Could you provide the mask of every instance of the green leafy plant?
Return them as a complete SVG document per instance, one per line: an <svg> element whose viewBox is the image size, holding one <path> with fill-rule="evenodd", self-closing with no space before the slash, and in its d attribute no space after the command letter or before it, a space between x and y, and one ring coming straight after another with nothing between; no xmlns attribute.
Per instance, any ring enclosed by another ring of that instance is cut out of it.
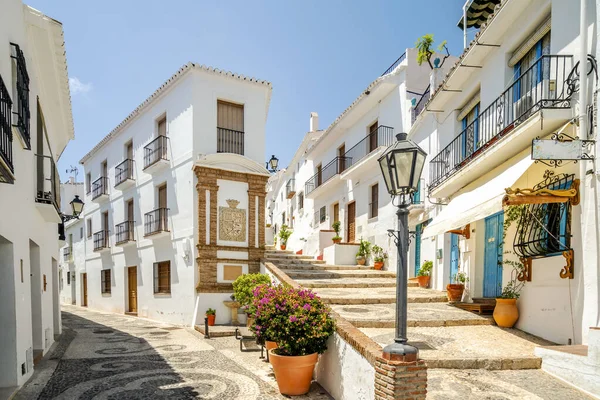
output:
<svg viewBox="0 0 600 400"><path fill-rule="evenodd" d="M469 282L469 278L468 278L466 273L461 271L458 272L452 276L452 281L456 284L463 284L463 285L468 282Z"/></svg>
<svg viewBox="0 0 600 400"><path fill-rule="evenodd" d="M420 276L431 276L431 274L433 267L433 262L431 261L425 260L419 270L417 275Z"/></svg>
<svg viewBox="0 0 600 400"><path fill-rule="evenodd" d="M356 255L358 257L368 257L371 253L371 243L361 238L360 241L359 249Z"/></svg>
<svg viewBox="0 0 600 400"><path fill-rule="evenodd" d="M334 223L333 221L332 227L336 234L332 239L334 240L338 240L342 239L340 235L340 229L341 225L340 221L335 221Z"/></svg>
<svg viewBox="0 0 600 400"><path fill-rule="evenodd" d="M434 65L432 64L431 59L434 54L433 46L434 46L434 34L425 34L418 39L415 45L417 49L417 62L420 66L424 62L428 63L431 69L434 69ZM445 51L446 54L441 61L437 68L441 68L446 60L450 55L449 50L447 46L447 41L444 40L438 45L437 50L440 52Z"/></svg>
<svg viewBox="0 0 600 400"><path fill-rule="evenodd" d="M299 289L286 285L270 286L262 285L255 288L253 306L255 310L254 323L250 328L255 334L260 343L266 340L274 341L278 344L277 354L287 356L302 356L317 353L322 354L327 348L327 340L335 332L335 322L331 316L329 308L315 293L308 289Z"/></svg>
<svg viewBox="0 0 600 400"><path fill-rule="evenodd" d="M270 285L271 281L269 276L266 274L256 273L254 274L245 274L238 276L233 283L234 297L239 302L241 307L248 308L252 304L254 288L260 285Z"/></svg>
<svg viewBox="0 0 600 400"><path fill-rule="evenodd" d="M520 297L520 293L525 285L525 281L519 281L518 277L524 270L525 266L520 262L515 261L511 260L504 260L503 263L512 267L511 276L510 280L504 287L500 296L500 298L507 299L517 299Z"/></svg>
<svg viewBox="0 0 600 400"><path fill-rule="evenodd" d="M205 314L208 316L209 315L216 315L216 310L211 308L208 308Z"/></svg>
<svg viewBox="0 0 600 400"><path fill-rule="evenodd" d="M289 230L287 224L286 226L285 224L281 226L279 233L279 237L282 245L287 245L287 242L290 236L292 235L293 231Z"/></svg>
<svg viewBox="0 0 600 400"><path fill-rule="evenodd" d="M525 281L520 281L517 277L523 276L526 268L523 263L506 257L511 255L516 256L514 252L510 250L504 252L505 256L503 258L502 267L505 265L512 268L509 282L502 288L502 292L499 298L510 299L517 299L520 297L520 293L524 287ZM513 205L505 208L504 212L503 233L502 241L499 246L504 246L508 230L513 223L524 218L527 211L527 205ZM542 215L538 215L538 219L542 217ZM541 208L539 212L543 212ZM518 231L517 235L521 233Z"/></svg>
<svg viewBox="0 0 600 400"><path fill-rule="evenodd" d="M377 245L373 245L372 250L373 257L375 262L384 262L384 260L388 258L388 253L384 252L383 248Z"/></svg>

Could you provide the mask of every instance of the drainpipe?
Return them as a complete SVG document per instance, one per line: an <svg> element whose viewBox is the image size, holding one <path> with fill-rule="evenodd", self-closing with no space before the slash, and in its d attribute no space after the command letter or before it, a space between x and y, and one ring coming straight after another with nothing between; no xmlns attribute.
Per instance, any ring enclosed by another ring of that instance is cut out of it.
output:
<svg viewBox="0 0 600 400"><path fill-rule="evenodd" d="M467 47L467 7L470 0L467 0L463 6L463 35L464 49L468 48Z"/></svg>

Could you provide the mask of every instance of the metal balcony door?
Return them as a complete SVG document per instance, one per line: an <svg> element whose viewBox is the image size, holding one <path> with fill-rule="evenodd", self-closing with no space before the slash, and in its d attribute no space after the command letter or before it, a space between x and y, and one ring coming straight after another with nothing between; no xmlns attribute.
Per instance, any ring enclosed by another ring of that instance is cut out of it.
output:
<svg viewBox="0 0 600 400"><path fill-rule="evenodd" d="M376 149L378 146L378 137L377 139L378 131L377 133L378 127L378 122L375 122L374 124L370 126L369 131L370 136L369 141L369 153Z"/></svg>
<svg viewBox="0 0 600 400"><path fill-rule="evenodd" d="M494 298L499 297L502 291L502 243L503 221L503 211L485 219L485 237L484 260L484 270L483 293L483 297Z"/></svg>
<svg viewBox="0 0 600 400"><path fill-rule="evenodd" d="M455 276L458 272L459 266L459 260L460 256L459 247L459 236L456 234L451 234L450 251L450 282L453 282Z"/></svg>
<svg viewBox="0 0 600 400"><path fill-rule="evenodd" d="M355 241L356 225L355 217L356 219L356 204L357 203L353 202L348 204L347 209L348 217L347 240L348 243L354 243Z"/></svg>
<svg viewBox="0 0 600 400"><path fill-rule="evenodd" d="M88 306L87 293L87 273L83 273L82 276L82 289L83 291L82 306L86 307Z"/></svg>

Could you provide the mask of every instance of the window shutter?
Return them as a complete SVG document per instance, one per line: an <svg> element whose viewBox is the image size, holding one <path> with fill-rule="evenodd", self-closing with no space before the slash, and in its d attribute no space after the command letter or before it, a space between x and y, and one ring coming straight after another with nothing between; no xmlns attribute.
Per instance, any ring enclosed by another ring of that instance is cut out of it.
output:
<svg viewBox="0 0 600 400"><path fill-rule="evenodd" d="M159 270L159 264L154 262L153 267L154 286L154 293L158 293L158 288L159 284L158 279L159 273L158 268Z"/></svg>
<svg viewBox="0 0 600 400"><path fill-rule="evenodd" d="M101 272L101 293L105 293L105 275L104 270L103 270L99 272Z"/></svg>

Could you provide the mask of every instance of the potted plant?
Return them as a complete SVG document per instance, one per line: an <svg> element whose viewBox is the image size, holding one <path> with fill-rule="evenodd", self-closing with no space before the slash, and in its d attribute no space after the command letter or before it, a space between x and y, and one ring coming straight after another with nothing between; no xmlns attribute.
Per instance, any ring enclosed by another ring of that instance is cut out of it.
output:
<svg viewBox="0 0 600 400"><path fill-rule="evenodd" d="M213 326L215 325L216 311L215 309L209 308L208 308L205 314L208 319L208 326Z"/></svg>
<svg viewBox="0 0 600 400"><path fill-rule="evenodd" d="M245 274L238 276L232 285L233 285L234 294L233 295L240 306L246 313L248 317L247 320L247 325L251 327L253 315L252 305L254 297L253 292L256 287L260 285L270 285L271 283L270 277L266 274L256 273L254 274Z"/></svg>
<svg viewBox="0 0 600 400"><path fill-rule="evenodd" d="M450 57L449 49L448 49L446 40L438 45L437 50L441 52L445 50L446 54L441 61L441 63L439 59L435 59L432 65L431 59L434 54L433 46L434 44L434 38L433 34L425 34L417 40L415 46L417 49L417 62L420 66L423 62L427 62L432 70L435 68L441 68L448 57Z"/></svg>
<svg viewBox="0 0 600 400"><path fill-rule="evenodd" d="M293 232L289 230L287 225L282 225L280 231L279 230L280 246L281 250L285 250L286 248L287 242L289 238Z"/></svg>
<svg viewBox="0 0 600 400"><path fill-rule="evenodd" d="M303 395L309 391L314 368L318 360L318 355L324 352L327 348L327 340L335 332L335 322L329 314L329 308L323 301L310 290L301 288L297 289L286 285L281 285L273 287L259 287L255 288L256 323L252 329L258 337L274 340L277 344L277 348L270 350L269 356L280 392L285 395Z"/></svg>
<svg viewBox="0 0 600 400"><path fill-rule="evenodd" d="M335 221L332 225L332 227L334 230L336 234L332 239L332 240L334 244L338 244L341 243L342 238L340 235L340 228L341 224L340 221Z"/></svg>
<svg viewBox="0 0 600 400"><path fill-rule="evenodd" d="M359 249L356 255L356 260L358 265L364 265L366 264L366 260L368 256L371 252L371 243L361 238L360 241Z"/></svg>
<svg viewBox="0 0 600 400"><path fill-rule="evenodd" d="M455 303L461 301L464 290L465 283L470 281L465 272L458 271L452 278L453 283L447 284L447 295L449 303Z"/></svg>
<svg viewBox="0 0 600 400"><path fill-rule="evenodd" d="M372 251L374 258L374 269L379 270L383 269L384 263L388 256L386 252L382 251L384 249L377 245L372 246Z"/></svg>
<svg viewBox="0 0 600 400"><path fill-rule="evenodd" d="M421 267L420 268L417 275L418 279L419 287L422 288L428 288L430 284L430 278L433 266L433 262L431 261L425 260ZM462 292L461 295L462 297Z"/></svg>

